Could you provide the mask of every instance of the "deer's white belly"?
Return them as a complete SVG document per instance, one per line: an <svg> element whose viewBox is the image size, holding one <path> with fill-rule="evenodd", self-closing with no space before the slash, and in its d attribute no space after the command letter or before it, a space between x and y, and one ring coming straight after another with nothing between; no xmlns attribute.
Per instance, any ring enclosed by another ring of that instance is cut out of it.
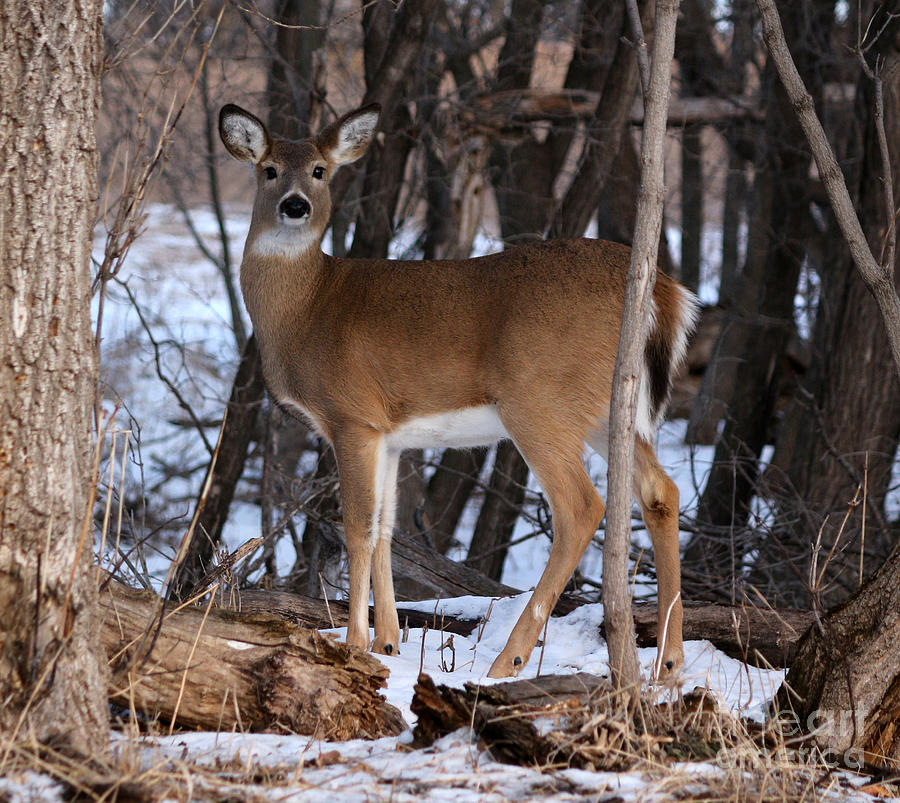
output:
<svg viewBox="0 0 900 803"><path fill-rule="evenodd" d="M410 448L428 448L449 447L468 448L490 444L498 440L509 437L493 405L485 405L440 414L410 419L385 436L386 447L394 452Z"/></svg>

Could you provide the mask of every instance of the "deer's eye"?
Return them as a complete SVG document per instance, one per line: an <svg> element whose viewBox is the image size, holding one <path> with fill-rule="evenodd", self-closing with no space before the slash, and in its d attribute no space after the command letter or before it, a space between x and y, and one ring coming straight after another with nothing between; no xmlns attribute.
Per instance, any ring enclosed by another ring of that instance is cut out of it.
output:
<svg viewBox="0 0 900 803"><path fill-rule="evenodd" d="M312 176L316 179L323 179L325 172L325 168L321 166L316 166L312 172Z"/></svg>
<svg viewBox="0 0 900 803"><path fill-rule="evenodd" d="M265 175L268 180L274 180L277 176L277 172L274 166L266 166L265 169Z"/></svg>

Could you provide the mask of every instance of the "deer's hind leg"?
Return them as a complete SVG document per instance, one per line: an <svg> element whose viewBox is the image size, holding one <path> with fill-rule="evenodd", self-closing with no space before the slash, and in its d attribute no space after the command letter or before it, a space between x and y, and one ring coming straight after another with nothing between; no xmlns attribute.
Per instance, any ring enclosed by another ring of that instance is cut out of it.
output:
<svg viewBox="0 0 900 803"><path fill-rule="evenodd" d="M658 586L658 655L654 670L654 680L665 681L677 675L683 666L681 578L679 547L679 492L676 485L660 465L651 444L637 436L635 443L634 493L641 508L644 521L652 539Z"/></svg>
<svg viewBox="0 0 900 803"><path fill-rule="evenodd" d="M525 665L553 608L584 553L605 512L604 504L589 478L582 460L583 443L580 437L574 438L563 432L548 431L545 418L541 430L520 428L503 420L514 441L537 478L550 503L553 519L554 538L548 562L524 610L512 631L504 649L493 663L489 672L490 677L515 676Z"/></svg>

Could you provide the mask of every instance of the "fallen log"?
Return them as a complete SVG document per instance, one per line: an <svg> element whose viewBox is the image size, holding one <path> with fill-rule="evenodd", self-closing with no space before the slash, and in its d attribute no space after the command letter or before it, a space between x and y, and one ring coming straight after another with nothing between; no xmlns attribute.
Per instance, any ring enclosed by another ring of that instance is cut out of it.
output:
<svg viewBox="0 0 900 803"><path fill-rule="evenodd" d="M814 612L791 609L782 610L732 606L695 602L684 602L683 637L685 641L705 639L729 656L755 666L788 667L797 653L798 642L816 618ZM657 605L639 603L632 606L638 645L642 647L657 647Z"/></svg>
<svg viewBox="0 0 900 803"><path fill-rule="evenodd" d="M733 717L719 712L715 701L707 690L698 689L673 702L658 704L649 697L640 697L631 710L621 704L608 680L585 673L542 677L483 686L471 682L461 689L435 685L429 675L419 675L411 708L418 719L413 735L413 747L427 747L443 736L461 728L471 728L482 746L488 749L496 760L528 766L565 766L601 770L624 770L676 760L710 760L722 747L746 742L745 728Z"/></svg>
<svg viewBox="0 0 900 803"><path fill-rule="evenodd" d="M418 719L414 730L413 747L427 747L442 736L464 727L471 727L495 759L509 763L532 765L555 763L559 758L559 746L554 738L548 738L546 724L549 719L558 721L568 713L586 705L592 694L610 689L608 680L585 673L560 676L544 676L531 680L514 681L486 686L469 683L462 689L436 685L429 675L420 675L415 686L411 709ZM543 728L534 727L537 716L542 718Z"/></svg>
<svg viewBox="0 0 900 803"><path fill-rule="evenodd" d="M100 590L101 641L109 657L111 672L109 699L116 704L183 727L213 730L287 731L336 740L397 734L407 727L399 711L384 700L378 690L384 687L388 671L375 657L313 630L300 628L275 615L240 613L210 606L167 607L161 627L157 628L161 599L151 592L137 591L110 579Z"/></svg>
<svg viewBox="0 0 900 803"><path fill-rule="evenodd" d="M270 590L242 590L236 592L234 602L220 603L225 607L249 613L269 613L301 626L321 629L347 626L349 619L349 605L343 601L325 600L287 592ZM398 616L401 627L421 628L427 625L429 629L434 629L465 636L473 632L482 620L460 617L447 616L426 611L415 610L398 606ZM370 625L374 627L374 608L369 608Z"/></svg>
<svg viewBox="0 0 900 803"><path fill-rule="evenodd" d="M813 612L789 609L779 610L684 602L683 636L685 640L707 640L731 657L756 666L786 667L790 665L796 653L798 641L814 620ZM324 600L278 591L246 590L238 593L233 604L240 611L270 613L306 627L322 628L347 626L348 606L345 602ZM464 636L470 635L483 620L415 610L398 606L399 622L413 628L427 627ZM646 603L636 603L633 607L638 647L653 647L657 645L657 606ZM565 597L560 600L552 615L559 616L569 613L581 604L577 598ZM374 623L374 611L370 608L370 623Z"/></svg>

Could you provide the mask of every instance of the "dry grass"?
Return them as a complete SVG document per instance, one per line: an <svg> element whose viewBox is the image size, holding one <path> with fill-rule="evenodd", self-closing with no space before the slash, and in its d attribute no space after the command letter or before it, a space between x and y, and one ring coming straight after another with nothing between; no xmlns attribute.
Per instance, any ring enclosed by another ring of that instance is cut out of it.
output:
<svg viewBox="0 0 900 803"><path fill-rule="evenodd" d="M296 793L366 796L372 799L426 799L452 785L466 801L489 791L505 800L517 788L525 799L589 797L603 799L594 787L580 786L585 778L568 774L567 767L630 773L625 788L634 787L634 800L758 801L786 803L864 798L866 794L852 789L845 775L820 762L814 753L805 753L771 725L764 726L743 721L718 706L709 692L696 692L674 703L657 704L644 696L630 714L615 707L613 695L604 692L593 696L587 705L558 707L556 713L531 722L557 745L557 754L541 766L524 769L484 763L483 754L469 747L463 773L444 766L453 747L415 751L393 761L387 771L343 751L341 744L331 744L324 754L313 741L297 737L297 750L281 763L266 763L239 749L213 761L191 754L187 746L177 755L170 740L164 752L152 747L165 729L155 723L143 723L143 734L129 724L105 755L91 758L73 757L61 749L22 742L12 747L3 777L24 782L32 772L62 783L58 798L98 801L217 800L275 801ZM868 787L869 795L900 794L897 788L886 785ZM0 786L0 801L30 798L11 795ZM612 790L616 776L606 776ZM369 780L363 789L359 773ZM221 744L230 736L222 733Z"/></svg>
<svg viewBox="0 0 900 803"><path fill-rule="evenodd" d="M719 705L713 693L701 688L672 702L657 703L655 694L642 694L628 711L609 687L603 686L593 692L586 704L570 700L547 706L498 706L492 720L478 728L486 749L518 763L528 764L529 749L545 773L571 767L594 771L638 774L645 782L638 799L731 801L772 801L804 803L808 801L843 800L855 795L900 796L900 785L884 781L866 786L864 794L854 791L850 771L826 762L810 738L790 728L790 723L769 720L765 724L743 719ZM504 743L504 736L514 738L527 733L526 746ZM523 722L531 726L523 731Z"/></svg>

